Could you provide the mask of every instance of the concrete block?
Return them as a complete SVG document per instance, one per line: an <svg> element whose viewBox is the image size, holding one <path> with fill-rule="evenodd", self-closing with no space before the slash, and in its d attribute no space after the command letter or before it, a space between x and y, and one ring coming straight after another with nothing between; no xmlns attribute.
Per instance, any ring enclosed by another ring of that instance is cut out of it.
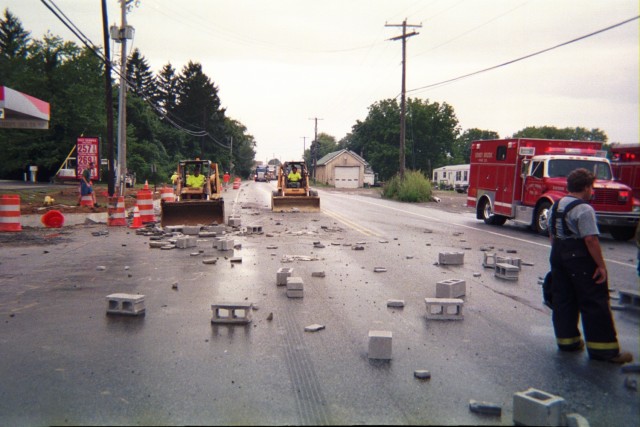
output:
<svg viewBox="0 0 640 427"><path fill-rule="evenodd" d="M466 281L459 279L448 279L436 283L436 298L460 298L466 294Z"/></svg>
<svg viewBox="0 0 640 427"><path fill-rule="evenodd" d="M464 262L464 252L440 252L438 261L440 265L462 265Z"/></svg>
<svg viewBox="0 0 640 427"><path fill-rule="evenodd" d="M145 314L145 308L144 295L139 295L118 293L109 295L106 297L107 303L107 314L115 314L136 316Z"/></svg>
<svg viewBox="0 0 640 427"><path fill-rule="evenodd" d="M286 282L287 290L303 290L304 286L303 281L301 277L288 277Z"/></svg>
<svg viewBox="0 0 640 427"><path fill-rule="evenodd" d="M464 301L460 299L438 298L425 298L425 301L427 313L427 319L440 320L463 320L463 307Z"/></svg>
<svg viewBox="0 0 640 427"><path fill-rule="evenodd" d="M222 251L233 250L235 242L231 239L222 239L217 242L217 249Z"/></svg>
<svg viewBox="0 0 640 427"><path fill-rule="evenodd" d="M496 416L501 416L502 410L501 406L494 403L488 402L480 402L473 400L469 400L469 408L471 412L477 413L485 415Z"/></svg>
<svg viewBox="0 0 640 427"><path fill-rule="evenodd" d="M213 316L211 322L218 324L246 324L252 321L253 304L244 302L234 303L236 302L224 302L220 303L215 303L211 305Z"/></svg>
<svg viewBox="0 0 640 427"><path fill-rule="evenodd" d="M284 267L277 269L277 273L276 282L277 286L283 286L287 285L287 278L291 276L293 272L293 268Z"/></svg>
<svg viewBox="0 0 640 427"><path fill-rule="evenodd" d="M263 233L262 226L247 226L247 233L252 234L261 234Z"/></svg>
<svg viewBox="0 0 640 427"><path fill-rule="evenodd" d="M182 227L182 233L186 235L198 235L200 231L201 227L199 226L188 226L186 225Z"/></svg>
<svg viewBox="0 0 640 427"><path fill-rule="evenodd" d="M184 236L183 237L177 238L175 244L177 248L184 249L193 247L197 247L197 237Z"/></svg>
<svg viewBox="0 0 640 427"><path fill-rule="evenodd" d="M500 263L496 263L495 270L495 277L497 277L506 280L517 281L520 269L516 266L510 264Z"/></svg>
<svg viewBox="0 0 640 427"><path fill-rule="evenodd" d="M292 298L303 298L304 296L304 292L303 290L287 289L286 293L287 297Z"/></svg>
<svg viewBox="0 0 640 427"><path fill-rule="evenodd" d="M381 359L388 360L392 358L392 331L370 330L368 334L368 359Z"/></svg>
<svg viewBox="0 0 640 427"><path fill-rule="evenodd" d="M488 268L495 268L496 260L496 256L494 253L484 252L483 267Z"/></svg>
<svg viewBox="0 0 640 427"><path fill-rule="evenodd" d="M516 425L529 426L559 426L564 425L563 415L565 402L563 398L534 388L529 388L528 390L515 393L513 399L513 420Z"/></svg>
<svg viewBox="0 0 640 427"><path fill-rule="evenodd" d="M241 225L241 221L240 217L236 217L230 216L228 218L227 224L232 227L240 227Z"/></svg>
<svg viewBox="0 0 640 427"><path fill-rule="evenodd" d="M400 300L390 299L391 300L387 300L387 307L402 308L405 306L405 302L404 300Z"/></svg>
<svg viewBox="0 0 640 427"><path fill-rule="evenodd" d="M516 266L519 270L521 269L521 265L522 263L521 258L512 257L508 257L496 256L496 264L500 263L509 264Z"/></svg>

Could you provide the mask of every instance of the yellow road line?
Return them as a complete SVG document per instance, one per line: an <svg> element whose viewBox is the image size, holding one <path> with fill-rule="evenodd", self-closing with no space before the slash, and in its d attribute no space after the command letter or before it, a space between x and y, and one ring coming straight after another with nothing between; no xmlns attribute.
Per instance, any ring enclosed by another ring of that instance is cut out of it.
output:
<svg viewBox="0 0 640 427"><path fill-rule="evenodd" d="M335 212L324 209L320 210L325 214L331 217L366 236L377 237L377 233L359 225L338 214Z"/></svg>

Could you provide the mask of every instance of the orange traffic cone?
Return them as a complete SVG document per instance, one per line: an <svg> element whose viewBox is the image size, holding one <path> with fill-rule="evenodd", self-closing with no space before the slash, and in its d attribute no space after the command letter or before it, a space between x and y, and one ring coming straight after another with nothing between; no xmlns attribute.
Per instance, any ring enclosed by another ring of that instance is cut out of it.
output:
<svg viewBox="0 0 640 427"><path fill-rule="evenodd" d="M143 226L139 211L138 206L134 206L134 212L133 221L131 225L130 224L130 228L135 229L143 227Z"/></svg>

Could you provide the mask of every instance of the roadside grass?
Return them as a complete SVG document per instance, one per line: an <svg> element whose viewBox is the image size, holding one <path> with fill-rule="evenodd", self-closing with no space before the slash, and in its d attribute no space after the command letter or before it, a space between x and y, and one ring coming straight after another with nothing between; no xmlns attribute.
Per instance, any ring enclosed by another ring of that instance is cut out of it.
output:
<svg viewBox="0 0 640 427"><path fill-rule="evenodd" d="M406 202L427 202L431 200L432 192L431 182L419 171L414 171L410 170L405 172L404 180L398 175L396 175L386 182L383 188L382 193L383 197Z"/></svg>

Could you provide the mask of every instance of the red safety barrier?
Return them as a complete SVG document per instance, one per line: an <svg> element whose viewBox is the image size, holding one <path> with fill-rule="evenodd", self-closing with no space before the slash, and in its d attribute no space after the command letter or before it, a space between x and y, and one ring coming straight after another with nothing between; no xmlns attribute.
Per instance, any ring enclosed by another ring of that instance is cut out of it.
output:
<svg viewBox="0 0 640 427"><path fill-rule="evenodd" d="M153 199L153 193L149 188L146 180L143 189L139 190L136 196L137 200L137 204L142 222L152 222L157 221L154 214Z"/></svg>
<svg viewBox="0 0 640 427"><path fill-rule="evenodd" d="M81 197L80 206L94 207L93 199L91 194L86 195L82 196Z"/></svg>
<svg viewBox="0 0 640 427"><path fill-rule="evenodd" d="M50 210L44 214L41 218L41 222L46 226L44 227L53 228L60 228L63 226L65 219L63 215L60 211L56 210Z"/></svg>
<svg viewBox="0 0 640 427"><path fill-rule="evenodd" d="M143 227L142 220L139 211L138 206L134 206L134 212L133 221L131 225L130 224L130 228L135 229Z"/></svg>
<svg viewBox="0 0 640 427"><path fill-rule="evenodd" d="M5 231L12 232L21 231L22 229L20 221L20 199L19 195L0 195L0 231Z"/></svg>
<svg viewBox="0 0 640 427"><path fill-rule="evenodd" d="M125 205L125 200L123 196L117 197L112 197L108 199L108 215L107 222L108 226L126 226Z"/></svg>
<svg viewBox="0 0 640 427"><path fill-rule="evenodd" d="M169 187L163 187L161 190L161 200L165 202L174 202L175 200L174 191L173 193L173 188Z"/></svg>

